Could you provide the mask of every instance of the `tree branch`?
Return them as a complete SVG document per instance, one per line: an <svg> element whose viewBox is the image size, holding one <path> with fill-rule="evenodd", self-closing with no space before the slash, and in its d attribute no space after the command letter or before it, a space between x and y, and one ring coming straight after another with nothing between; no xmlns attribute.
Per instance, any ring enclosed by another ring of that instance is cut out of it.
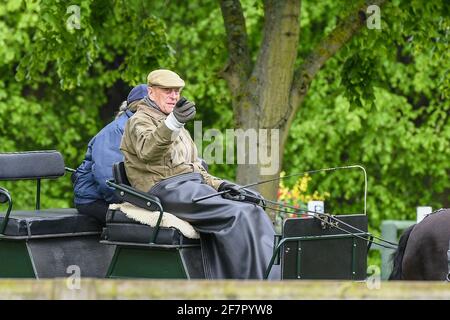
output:
<svg viewBox="0 0 450 320"><path fill-rule="evenodd" d="M221 9L227 36L227 42L229 55L229 59L226 66L222 72L224 78L227 80L232 92L238 92L242 85L249 77L251 70L251 61L247 36L245 21L241 4L239 0L221 0L220 5Z"/></svg>
<svg viewBox="0 0 450 320"><path fill-rule="evenodd" d="M290 111L285 120L288 127L295 112L301 103L307 91L312 80L324 64L332 57L356 34L366 25L367 18L366 14L368 6L373 5L382 6L388 0L372 0L367 2L349 15L340 23L336 27L327 37L323 39L311 53L307 57L302 65L296 70L290 96Z"/></svg>

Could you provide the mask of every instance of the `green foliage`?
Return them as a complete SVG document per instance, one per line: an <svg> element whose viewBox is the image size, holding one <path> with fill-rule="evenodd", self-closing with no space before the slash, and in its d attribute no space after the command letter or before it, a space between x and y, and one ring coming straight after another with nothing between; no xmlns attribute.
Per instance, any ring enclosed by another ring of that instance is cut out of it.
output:
<svg viewBox="0 0 450 320"><path fill-rule="evenodd" d="M353 106L362 107L362 100L367 101L375 101L374 86L376 79L379 61L378 61L377 57L373 57L372 53L363 53L357 52L346 60L342 68L342 84L346 86L346 91L344 95Z"/></svg>
<svg viewBox="0 0 450 320"><path fill-rule="evenodd" d="M415 206L430 205L436 209L449 204L449 170L448 159L450 146L449 104L448 96L450 92L448 73L450 66L448 46L450 34L448 14L448 4L443 1L417 2L396 2L381 9L381 30L364 29L335 57L330 60L314 80L305 101L293 123L283 165L287 173L316 168L354 164L362 164L367 170L369 178L368 211L371 228L377 228L383 219L415 219ZM326 202L326 211L335 213L362 212L363 178L358 172L343 171L330 173L312 181L319 190L329 191L332 198ZM317 9L315 5L304 1L303 12ZM304 39L304 43L309 43L309 39ZM334 21L327 21L332 26Z"/></svg>
<svg viewBox="0 0 450 320"><path fill-rule="evenodd" d="M82 160L89 140L103 125L99 118L99 110L106 102L106 90L119 80L124 81L131 85L143 82L149 69L161 64L170 65L173 61L164 30L164 23L150 14L149 10L143 10L143 1L126 2L122 1L100 1L84 0L77 3L80 9L79 29L66 26L75 12L68 10L71 5L63 1L17 1L9 0L0 4L0 119L1 152L56 149L62 152L67 166L76 167ZM72 207L72 188L69 177L42 184L43 207ZM12 192L16 208L34 208L34 193L35 185L31 182L1 183Z"/></svg>
<svg viewBox="0 0 450 320"><path fill-rule="evenodd" d="M130 2L105 0L84 0L75 5L70 5L62 1L41 1L36 7L36 12L39 16L36 26L37 31L32 36L33 45L20 62L17 74L17 80L35 80L40 78L50 65L54 65L58 76L61 80L61 86L65 89L72 89L80 86L89 78L95 77L98 83L109 86L120 78L125 81L134 85L142 82L147 70L158 66L160 62L166 60L170 61L170 48L167 43L163 22L151 15L145 8L143 1L134 1Z"/></svg>

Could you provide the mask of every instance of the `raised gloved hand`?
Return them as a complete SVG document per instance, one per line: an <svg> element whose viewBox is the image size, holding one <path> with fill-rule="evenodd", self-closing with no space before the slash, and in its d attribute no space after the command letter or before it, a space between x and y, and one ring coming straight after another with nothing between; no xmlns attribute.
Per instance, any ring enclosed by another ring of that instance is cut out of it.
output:
<svg viewBox="0 0 450 320"><path fill-rule="evenodd" d="M172 112L176 119L181 123L185 123L193 119L196 113L196 110L194 102L188 101L185 97L181 97L181 98L176 104Z"/></svg>

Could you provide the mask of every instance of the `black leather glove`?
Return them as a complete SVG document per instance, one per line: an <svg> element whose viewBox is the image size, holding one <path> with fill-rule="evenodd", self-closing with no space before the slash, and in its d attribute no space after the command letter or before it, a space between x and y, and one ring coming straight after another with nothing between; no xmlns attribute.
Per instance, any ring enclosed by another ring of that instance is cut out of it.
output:
<svg viewBox="0 0 450 320"><path fill-rule="evenodd" d="M264 198L259 192L249 189L243 189L246 193L245 197L245 201L250 202L257 204L261 206L265 209L266 207L266 202Z"/></svg>
<svg viewBox="0 0 450 320"><path fill-rule="evenodd" d="M185 123L191 120L195 117L196 111L196 110L194 102L188 101L185 97L181 97L181 98L176 104L173 110L173 113L176 119L181 123Z"/></svg>
<svg viewBox="0 0 450 320"><path fill-rule="evenodd" d="M219 186L218 191L220 192L229 190L229 192L222 194L222 197L226 199L232 200L243 201L245 200L245 192L243 189L239 189L240 187L239 185L225 181Z"/></svg>
<svg viewBox="0 0 450 320"><path fill-rule="evenodd" d="M218 190L219 192L223 191L230 190L229 192L222 194L222 197L226 199L238 201L245 201L264 205L265 207L265 202L263 197L257 192L249 189L242 188L238 185L230 182L225 181L219 186Z"/></svg>

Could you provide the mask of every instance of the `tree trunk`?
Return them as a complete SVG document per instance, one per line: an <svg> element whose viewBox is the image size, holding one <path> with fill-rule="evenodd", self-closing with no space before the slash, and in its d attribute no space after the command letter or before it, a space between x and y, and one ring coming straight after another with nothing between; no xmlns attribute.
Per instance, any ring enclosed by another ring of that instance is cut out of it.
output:
<svg viewBox="0 0 450 320"><path fill-rule="evenodd" d="M303 102L311 82L322 66L364 26L366 21L367 3L363 4L341 21L331 33L327 35L305 59L303 64L295 71L294 66L298 50L300 27L300 14L301 0L266 0L264 4L264 14L265 18L262 43L254 66L252 66L247 39L245 20L239 0L221 0L222 13L227 33L229 60L223 72L223 76L227 81L233 96L233 106L237 128L242 128L249 136L252 132L257 134L259 140L251 142L240 155L239 144L244 144L243 138L238 139L238 157L237 182L243 185L259 181L279 178L284 150L290 126L297 110ZM279 159L273 159L277 168L274 172L265 170L260 157L263 150L259 134L263 129L278 130L278 140L267 139L268 154L277 154ZM259 185L257 189L268 199L277 200L278 181L274 182ZM373 4L380 6L388 0L372 0ZM251 161L257 154L257 162Z"/></svg>
<svg viewBox="0 0 450 320"><path fill-rule="evenodd" d="M293 80L294 72L294 65L297 55L297 49L299 38L299 32L300 0L294 0L282 1L278 0L265 1L265 14L264 35L261 47L253 70L249 78L245 83L243 93L235 108L237 112L236 120L238 128L254 131L258 138L257 143L245 148L245 164L239 164L237 171L237 183L246 184L258 181L277 178L281 167L283 151L282 141L284 141L287 131L279 127L280 121L285 117L289 106L289 95ZM276 200L278 183L267 183L259 186L258 190L268 199ZM267 129L267 155L276 155L271 159L272 163L268 166L263 164L260 156L266 152L265 147L260 138L265 135ZM250 158L256 154L258 159L257 164L251 164ZM274 138L275 143L271 144Z"/></svg>

